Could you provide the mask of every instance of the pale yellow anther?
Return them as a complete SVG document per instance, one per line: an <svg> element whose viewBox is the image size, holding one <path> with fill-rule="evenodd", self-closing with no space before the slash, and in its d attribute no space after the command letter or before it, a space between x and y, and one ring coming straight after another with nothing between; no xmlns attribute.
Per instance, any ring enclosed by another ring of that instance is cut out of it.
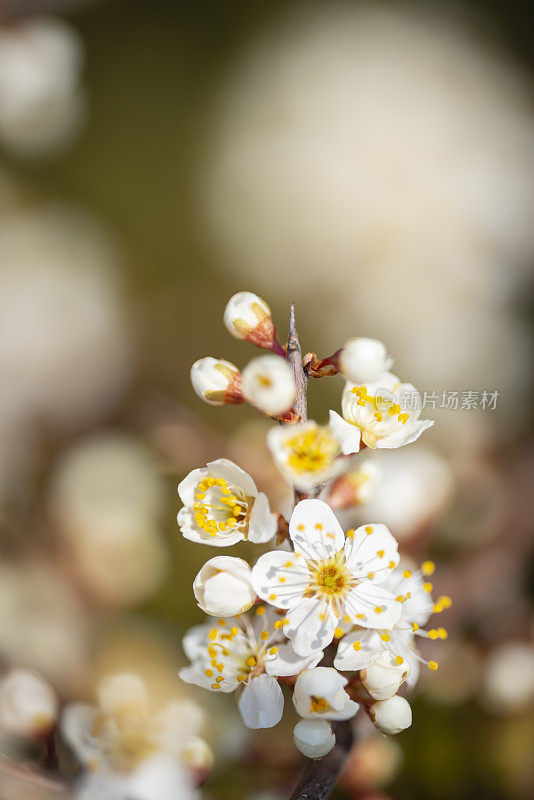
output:
<svg viewBox="0 0 534 800"><path fill-rule="evenodd" d="M407 578L411 577L412 574L410 570L404 570L403 575L403 577L407 579Z"/></svg>
<svg viewBox="0 0 534 800"><path fill-rule="evenodd" d="M257 663L255 658L253 657L251 657L246 660L246 662L247 666L252 667L254 667L256 664Z"/></svg>
<svg viewBox="0 0 534 800"><path fill-rule="evenodd" d="M424 591L428 593L432 592L433 587L432 583L428 582L425 582L423 586Z"/></svg>
<svg viewBox="0 0 534 800"><path fill-rule="evenodd" d="M381 634L381 640L385 642L389 642L391 640L389 634L385 633L385 632Z"/></svg>
<svg viewBox="0 0 534 800"><path fill-rule="evenodd" d="M356 652L357 651L361 650L361 642L359 641L355 641L353 644L353 648Z"/></svg>
<svg viewBox="0 0 534 800"><path fill-rule="evenodd" d="M433 661L429 661L428 664L429 669L435 671L438 669L438 665L437 662Z"/></svg>
<svg viewBox="0 0 534 800"><path fill-rule="evenodd" d="M255 612L257 616L263 616L265 613L265 607L263 606L258 606Z"/></svg>
<svg viewBox="0 0 534 800"><path fill-rule="evenodd" d="M338 639L342 638L344 634L344 630L340 627L336 627L334 633L334 638Z"/></svg>
<svg viewBox="0 0 534 800"><path fill-rule="evenodd" d="M278 652L278 648L276 647L272 647L269 651L269 655L274 655Z"/></svg>
<svg viewBox="0 0 534 800"><path fill-rule="evenodd" d="M266 640L269 638L269 632L267 631L263 631L260 635L261 640L265 641Z"/></svg>

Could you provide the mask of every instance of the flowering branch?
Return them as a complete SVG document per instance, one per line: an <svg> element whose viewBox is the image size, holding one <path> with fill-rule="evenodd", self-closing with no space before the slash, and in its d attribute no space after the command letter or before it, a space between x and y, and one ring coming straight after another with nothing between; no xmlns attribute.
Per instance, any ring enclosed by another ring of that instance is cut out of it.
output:
<svg viewBox="0 0 534 800"><path fill-rule="evenodd" d="M219 554L207 561L194 580L193 591L198 605L211 619L187 632L182 643L191 663L179 672L182 680L219 693L235 692L243 722L251 729L275 727L284 715L283 683L292 687L292 702L300 718L293 731L293 743L311 761L291 800L326 800L335 784L354 739L350 721L362 710L382 733L393 735L409 727L412 717L409 702L397 692L408 677L413 687L421 662L436 670L437 662L424 660L417 651L415 636L444 640L447 630L422 628L432 613L438 613L450 605L450 598L431 599L433 562L424 562L416 572L399 565L398 543L385 524L371 523L345 533L330 504L318 499L322 487L345 475L348 487L337 505L357 504L365 469L352 476L352 458L364 448L397 448L414 442L433 422L419 419L420 403L409 413L402 411L403 392L414 389L388 371L392 361L381 341L352 338L331 359L303 358L291 303L287 349L276 346L276 331L267 302L251 292L241 292L229 299L223 319L230 334L271 352L251 360L242 371L226 360L207 357L195 362L190 373L196 393L212 405L234 405L247 402L277 423L267 433L267 444L278 468L294 489L295 506L288 522L274 511L250 475L228 459L217 459L189 473L177 488L183 504L177 519L184 538L221 549L243 540L261 545L275 540L274 548L260 556L253 567L246 560ZM326 426L307 418L308 375L332 374L335 367L346 379L341 400L342 416L331 409Z"/></svg>

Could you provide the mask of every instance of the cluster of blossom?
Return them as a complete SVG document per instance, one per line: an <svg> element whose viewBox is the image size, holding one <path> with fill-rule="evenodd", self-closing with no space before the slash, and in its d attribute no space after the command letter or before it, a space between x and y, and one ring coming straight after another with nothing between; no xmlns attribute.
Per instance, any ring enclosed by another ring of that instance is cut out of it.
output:
<svg viewBox="0 0 534 800"><path fill-rule="evenodd" d="M293 370L285 348L280 345L267 303L250 292L241 292L230 299L224 314L225 325L233 335L273 351L250 362L242 374L235 365L216 358L204 358L194 364L190 373L195 390L207 402L218 405L247 401L280 423L269 431L267 441L277 467L294 488L296 504L288 522L270 510L269 501L246 472L228 459L219 459L191 472L177 487L183 505L177 517L181 532L189 540L220 548L243 540L265 545L276 537L277 548L260 556L253 568L244 559L223 555L209 559L195 578L193 590L200 609L215 619L194 627L185 634L183 648L191 663L179 673L184 681L221 693L237 692L239 710L248 728L274 727L283 716L284 699L281 683L293 687L293 704L300 719L294 730L295 746L308 757L321 759L336 743L331 721L352 719L361 707L382 733L395 734L411 725L411 709L406 699L397 693L403 682L411 689L417 680L420 663L437 670L437 662L424 660L416 646L417 637L444 639L448 635L443 627L423 629L431 615L450 607L450 597L431 598L434 563L427 561L414 571L400 561L397 541L384 524L372 522L344 533L328 501L331 485L355 466L352 456L364 448L397 448L415 441L433 422L419 419L420 401L410 414L400 409L400 393L417 391L388 371L392 363L382 342L361 338L351 339L341 350L325 360L308 353ZM297 396L298 369L314 377L341 373L346 381L341 400L342 415L330 410L328 425L304 420Z"/></svg>
<svg viewBox="0 0 534 800"><path fill-rule="evenodd" d="M119 673L107 676L99 685L97 706L72 701L61 709L59 699L54 689L40 674L26 669L16 668L0 678L0 730L4 736L14 736L36 743L51 743L57 736L57 747L66 745L76 762L77 772L73 796L78 800L171 800L177 798L192 798L195 787L203 783L213 766L213 755L207 742L198 735L203 721L202 709L190 701L177 698L158 710L151 709L146 684L139 674ZM60 764L63 769L70 759L62 758Z"/></svg>

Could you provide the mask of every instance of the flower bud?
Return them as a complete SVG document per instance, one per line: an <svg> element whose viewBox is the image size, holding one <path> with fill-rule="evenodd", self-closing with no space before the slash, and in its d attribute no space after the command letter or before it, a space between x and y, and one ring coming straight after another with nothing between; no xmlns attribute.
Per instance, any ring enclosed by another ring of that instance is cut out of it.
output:
<svg viewBox="0 0 534 800"><path fill-rule="evenodd" d="M279 416L290 410L296 398L296 385L292 370L284 359L279 356L273 354L260 356L252 360L244 369L242 379L242 388L244 397L264 414L273 417Z"/></svg>
<svg viewBox="0 0 534 800"><path fill-rule="evenodd" d="M374 382L385 372L389 370L394 362L388 355L384 344L377 340L361 337L350 339L342 349L339 358L339 367L344 376L357 385Z"/></svg>
<svg viewBox="0 0 534 800"><path fill-rule="evenodd" d="M210 405L219 406L227 404L236 404L244 402L241 390L241 375L239 370L235 365L228 361L211 357L206 357L195 361L190 370L190 378L194 389L197 395Z"/></svg>
<svg viewBox="0 0 534 800"><path fill-rule="evenodd" d="M200 608L206 613L213 616L224 617L233 616L247 611L254 604L256 593L250 581L251 569L248 563L240 558L225 556L217 556L206 562L197 575L193 584L194 595Z"/></svg>
<svg viewBox="0 0 534 800"><path fill-rule="evenodd" d="M196 736L191 736L187 740L181 752L181 761L193 774L195 779L194 783L198 786L202 785L208 777L212 770L214 765L214 758L212 750L206 741L200 737Z"/></svg>
<svg viewBox="0 0 534 800"><path fill-rule="evenodd" d="M261 348L270 349L276 339L276 334L270 308L265 301L254 293L245 291L237 293L231 297L226 306L223 318L224 324L230 333L236 338L246 340Z"/></svg>
<svg viewBox="0 0 534 800"><path fill-rule="evenodd" d="M345 474L338 478L331 487L327 503L336 510L342 510L357 505L362 505L373 500L382 477L382 468L368 459L361 462L359 469Z"/></svg>
<svg viewBox="0 0 534 800"><path fill-rule="evenodd" d="M305 719L296 724L293 734L293 740L298 750L307 757L313 759L320 759L329 753L335 745L336 739L329 722L324 719Z"/></svg>
<svg viewBox="0 0 534 800"><path fill-rule="evenodd" d="M398 695L394 695L387 699L377 701L371 706L369 712L371 719L378 730L387 735L394 735L407 728L412 724L412 714L410 705L404 698Z"/></svg>
<svg viewBox="0 0 534 800"><path fill-rule="evenodd" d="M365 669L360 670L360 679L372 697L377 700L385 700L392 697L397 691L409 674L410 670L408 663L403 659L399 665L394 656L388 652L384 652L369 666Z"/></svg>
<svg viewBox="0 0 534 800"><path fill-rule="evenodd" d="M58 710L58 702L55 692L48 682L40 676L24 669L15 669L8 673L0 682L0 726L9 733L30 738L34 738L43 736L50 732L56 723Z"/></svg>

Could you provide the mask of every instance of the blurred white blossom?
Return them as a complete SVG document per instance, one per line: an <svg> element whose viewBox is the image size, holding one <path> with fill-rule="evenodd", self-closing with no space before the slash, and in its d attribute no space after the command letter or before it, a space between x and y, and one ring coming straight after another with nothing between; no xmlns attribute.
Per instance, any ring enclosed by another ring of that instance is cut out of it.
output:
<svg viewBox="0 0 534 800"><path fill-rule="evenodd" d="M530 350L525 326L510 315L509 304L528 272L534 252L534 117L527 83L517 66L480 34L472 33L465 19L455 20L426 6L330 3L307 5L283 14L248 46L221 87L201 191L203 207L216 241L227 257L228 268L243 276L261 275L262 285L284 297L293 292L305 298L316 331L325 335L325 352L335 350L347 336L361 331L393 344L397 364L408 367L416 383L463 389L497 384L505 394L499 412L516 425L526 416L520 403L529 380L524 364ZM443 416L440 435L446 446L460 412ZM325 301L337 304L335 317L324 313ZM359 331L348 330L348 320L358 319ZM494 434L494 422L485 418L484 425Z"/></svg>
<svg viewBox="0 0 534 800"><path fill-rule="evenodd" d="M19 157L40 157L60 151L74 139L85 119L86 101L80 81L83 58L83 47L80 36L71 25L56 17L30 19L0 27L0 142L10 152Z"/></svg>
<svg viewBox="0 0 534 800"><path fill-rule="evenodd" d="M159 528L164 506L164 487L157 461L148 448L131 436L118 433L103 433L82 440L64 455L53 478L50 501L61 534L75 563L76 569L84 582L98 600L115 605L127 605L144 599L158 586L163 574L165 562L165 549Z"/></svg>

